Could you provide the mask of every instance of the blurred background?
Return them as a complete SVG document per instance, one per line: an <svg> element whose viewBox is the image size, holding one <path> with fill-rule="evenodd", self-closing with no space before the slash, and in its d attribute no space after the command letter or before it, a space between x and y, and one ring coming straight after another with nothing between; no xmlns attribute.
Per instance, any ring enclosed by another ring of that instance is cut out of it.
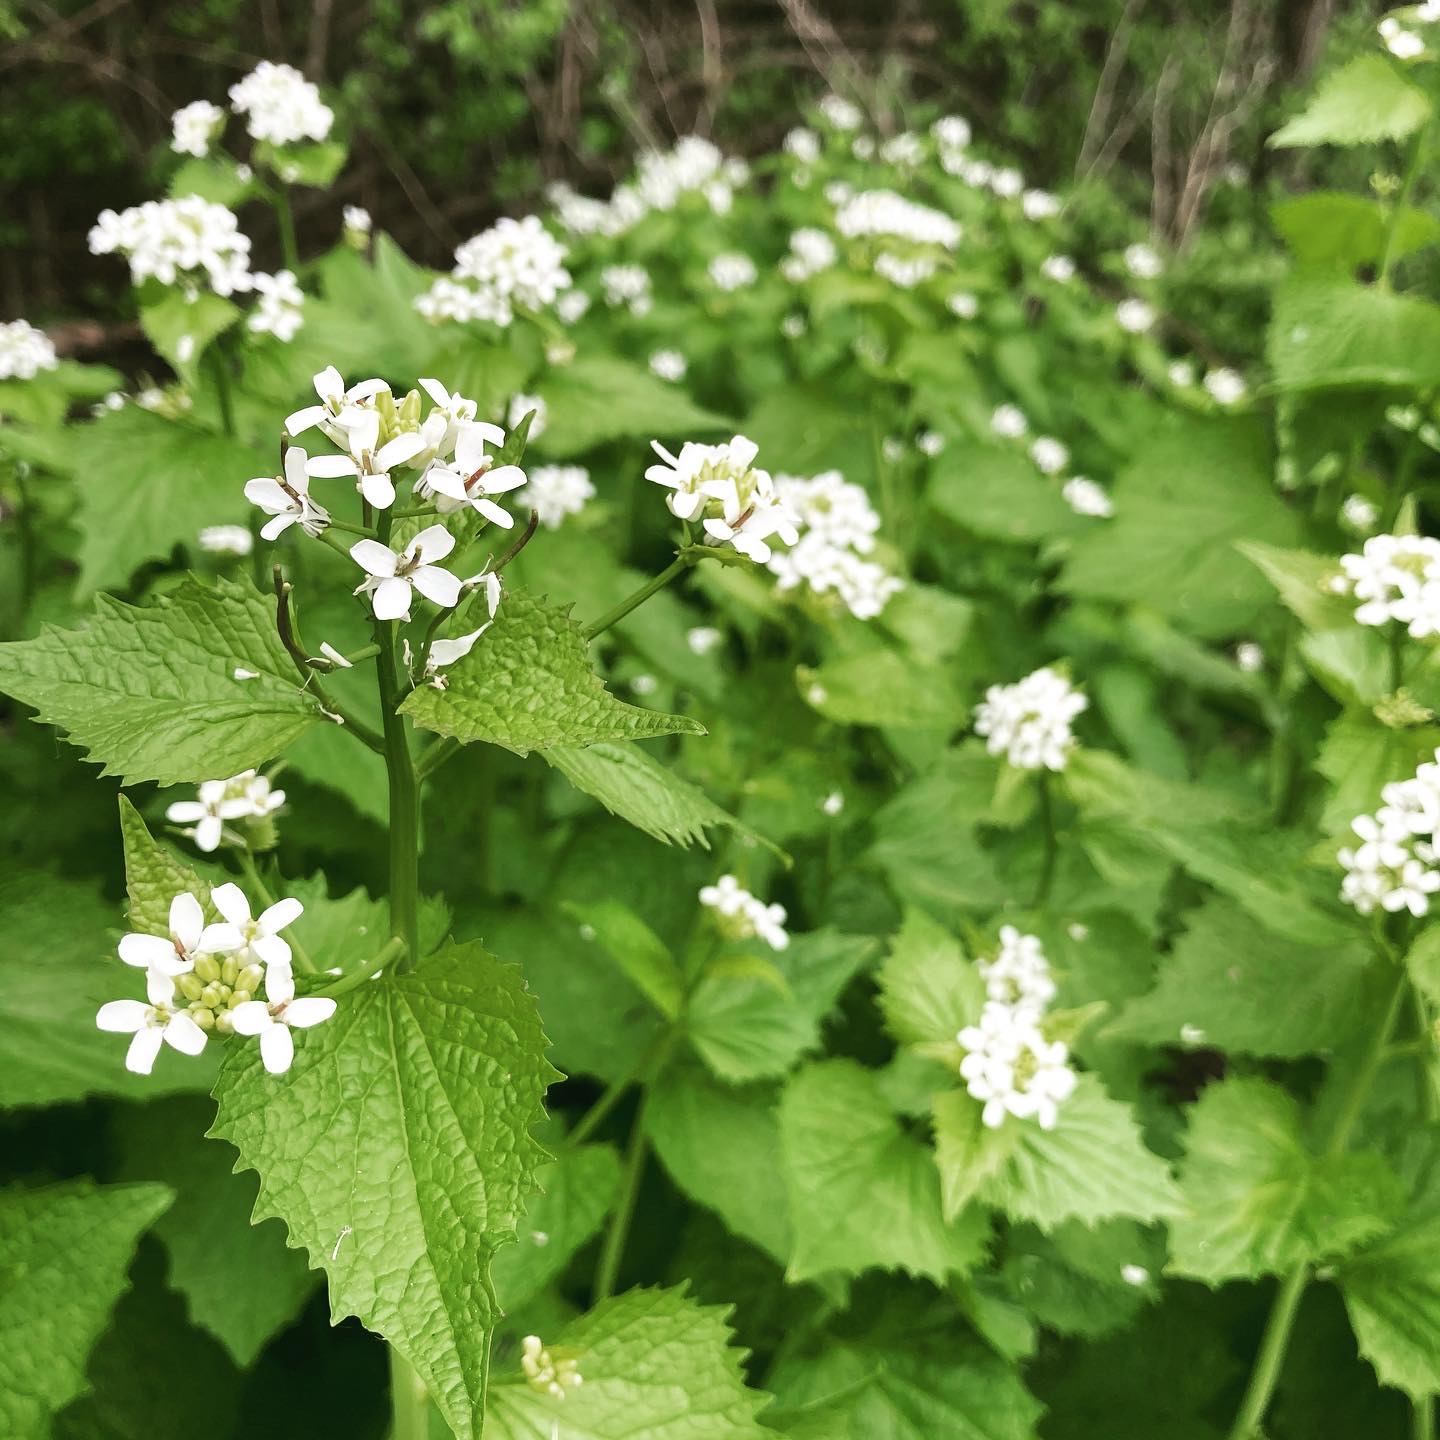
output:
<svg viewBox="0 0 1440 1440"><path fill-rule="evenodd" d="M927 104L970 115L979 133L1004 142L1035 184L1070 192L1082 213L1148 212L1157 238L1194 255L1196 266L1224 269L1233 288L1254 265L1266 195L1296 178L1276 168L1314 164L1304 151L1268 156L1262 142L1332 46L1350 48L1371 36L1378 7L1320 0L892 0L316 0L304 5L269 0L0 0L0 312L47 321L112 314L127 301L107 260L89 255L85 236L99 209L136 204L157 193L175 158L168 149L172 112L196 97L217 100L262 58L292 63L323 87L352 143L352 160L335 189L300 196L301 245L313 229L329 244L341 204L360 204L418 260L443 268L455 245L502 213L524 211L554 179L606 193L637 150L697 132L742 155L772 149L806 104L831 88L862 105L883 133L905 128L910 107ZM59 341L72 351L103 349L115 338L91 321ZM254 228L258 262L271 265L279 247L261 219Z"/></svg>

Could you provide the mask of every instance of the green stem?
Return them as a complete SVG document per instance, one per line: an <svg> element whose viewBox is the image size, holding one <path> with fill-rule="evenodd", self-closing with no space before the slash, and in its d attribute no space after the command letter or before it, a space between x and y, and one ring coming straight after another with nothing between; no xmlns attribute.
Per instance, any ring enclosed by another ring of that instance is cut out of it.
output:
<svg viewBox="0 0 1440 1440"><path fill-rule="evenodd" d="M1389 289L1395 259L1399 230L1420 170L1422 160L1428 141L1432 122L1427 122L1415 136L1399 196L1388 221L1376 285L1383 289Z"/></svg>
<svg viewBox="0 0 1440 1440"><path fill-rule="evenodd" d="M419 958L418 923L418 847L419 813L416 772L409 752L407 723L397 710L404 696L396 654L396 623L376 620L376 638L380 648L377 670L383 721L384 748L389 782L389 868L391 931L406 944L407 954L401 968L411 968Z"/></svg>
<svg viewBox="0 0 1440 1440"><path fill-rule="evenodd" d="M423 1381L401 1354L392 1347L389 1352L392 1417L391 1440L428 1440L429 1416L428 1392Z"/></svg>
<svg viewBox="0 0 1440 1440"><path fill-rule="evenodd" d="M583 632L585 640L592 640L619 621L695 564L699 557L692 552L686 552L681 554L664 570L598 620L585 628Z"/></svg>
<svg viewBox="0 0 1440 1440"><path fill-rule="evenodd" d="M1311 1276L1309 1263L1302 1263L1285 1275L1274 1301L1247 1388L1230 1434L1230 1440L1254 1440L1262 1434L1261 1427L1282 1368L1301 1299ZM1404 970L1398 970L1384 1017L1375 1030L1344 1095L1321 1155L1331 1159L1345 1151L1376 1074L1386 1057L1390 1037L1407 984Z"/></svg>
<svg viewBox="0 0 1440 1440"><path fill-rule="evenodd" d="M382 950L370 961L355 967L332 984L317 993L333 998L343 995L369 981L406 954L405 942L398 936L392 938Z"/></svg>
<svg viewBox="0 0 1440 1440"><path fill-rule="evenodd" d="M1389 682L1391 694L1397 693L1401 688L1404 672L1404 652L1405 632L1401 625L1392 621L1387 628L1387 639L1389 662Z"/></svg>
<svg viewBox="0 0 1440 1440"><path fill-rule="evenodd" d="M272 201L276 213L282 254L285 267L298 277L300 263L293 214L287 189L283 182L279 182L272 192Z"/></svg>
<svg viewBox="0 0 1440 1440"><path fill-rule="evenodd" d="M237 851L242 872L263 908L268 908L275 903L275 899L260 874L251 851L247 849ZM316 973L316 966L306 950L292 935L286 935L286 940L301 970L307 973Z"/></svg>
<svg viewBox="0 0 1440 1440"><path fill-rule="evenodd" d="M1412 1440L1435 1440L1435 1427L1434 1400L1430 1396L1412 1401Z"/></svg>
<svg viewBox="0 0 1440 1440"><path fill-rule="evenodd" d="M1033 904L1037 907L1045 903L1049 896L1053 883L1058 853L1058 838L1056 832L1053 797L1048 774L1042 770L1038 775L1040 816L1043 828L1044 846L1041 871Z"/></svg>
<svg viewBox="0 0 1440 1440"><path fill-rule="evenodd" d="M332 515L328 521L328 528L342 531L370 538L376 538L376 531L366 527L337 519Z"/></svg>
<svg viewBox="0 0 1440 1440"><path fill-rule="evenodd" d="M632 1069L612 1082L566 1136L566 1145L578 1146L590 1136L611 1111L634 1081L635 1073Z"/></svg>
<svg viewBox="0 0 1440 1440"><path fill-rule="evenodd" d="M598 1303L613 1294L636 1204L648 1148L645 1124L648 1096L647 1091L641 1098L636 1110L626 1151L619 1198L602 1246L593 1289L592 1304Z"/></svg>
<svg viewBox="0 0 1440 1440"><path fill-rule="evenodd" d="M415 766L417 779L421 781L427 778L460 748L460 742L452 737L446 737L433 742L421 756Z"/></svg>

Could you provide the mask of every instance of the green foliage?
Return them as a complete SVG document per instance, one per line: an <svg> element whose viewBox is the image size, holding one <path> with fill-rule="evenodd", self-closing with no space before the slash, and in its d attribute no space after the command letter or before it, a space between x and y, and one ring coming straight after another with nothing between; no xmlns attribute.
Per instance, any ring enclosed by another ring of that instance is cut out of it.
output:
<svg viewBox="0 0 1440 1440"><path fill-rule="evenodd" d="M1366 54L1326 77L1305 109L1270 138L1270 144L1277 147L1299 147L1326 144L1352 146L1405 138L1419 128L1432 115L1432 106L1424 91L1404 79L1392 61Z"/></svg>

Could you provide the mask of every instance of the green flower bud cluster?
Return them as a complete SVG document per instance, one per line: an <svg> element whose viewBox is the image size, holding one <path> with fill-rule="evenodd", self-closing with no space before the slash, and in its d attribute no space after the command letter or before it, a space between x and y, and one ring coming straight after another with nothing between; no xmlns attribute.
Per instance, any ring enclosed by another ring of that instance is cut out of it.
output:
<svg viewBox="0 0 1440 1440"><path fill-rule="evenodd" d="M175 982L178 992L188 1003L189 1016L202 1030L226 1035L231 1033L230 1012L239 1005L256 998L264 972L259 964L243 963L242 956L225 956L201 955L196 957L193 970L178 977Z"/></svg>

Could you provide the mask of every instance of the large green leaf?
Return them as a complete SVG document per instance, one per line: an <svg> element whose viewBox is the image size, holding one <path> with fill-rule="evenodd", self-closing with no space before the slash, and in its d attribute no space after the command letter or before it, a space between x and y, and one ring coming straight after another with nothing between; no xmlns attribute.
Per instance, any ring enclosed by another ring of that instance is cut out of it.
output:
<svg viewBox="0 0 1440 1440"><path fill-rule="evenodd" d="M0 1265L0 1427L7 1440L47 1440L52 1415L84 1389L86 1359L126 1284L126 1276L138 1238L168 1207L172 1193L160 1184L97 1186L88 1181L74 1181L36 1190L11 1189L0 1194L0 1235L3 1239L3 1261Z"/></svg>
<svg viewBox="0 0 1440 1440"><path fill-rule="evenodd" d="M896 650L877 648L835 659L817 667L797 666L796 679L803 699L822 716L839 724L877 726L897 729L922 728L938 730L948 735L962 723L966 714L965 702L949 669L919 662Z"/></svg>
<svg viewBox="0 0 1440 1440"><path fill-rule="evenodd" d="M603 741L635 740L673 733L703 734L704 727L685 717L644 710L615 699L592 668L584 636L569 614L519 591L506 595L498 617L481 644L448 671L449 686L442 692L426 685L415 689L400 708L419 725L465 742L485 741L524 754L557 746L581 746ZM474 601L456 624L484 618Z"/></svg>
<svg viewBox="0 0 1440 1440"><path fill-rule="evenodd" d="M487 1333L500 1317L489 1278L490 1257L514 1232L544 1153L529 1135L546 1086L553 1077L534 1003L516 971L471 944L447 947L409 973L359 988L343 998L334 1019L300 1036L293 1069L279 1079L264 1072L255 1046L232 1050L216 1088L219 1111L211 1133L237 1146L240 1165L261 1175L255 1219L277 1216L329 1277L333 1318L354 1314L389 1340L420 1374L459 1440L475 1440L483 1418Z"/></svg>
<svg viewBox="0 0 1440 1440"><path fill-rule="evenodd" d="M942 1217L939 1178L927 1148L899 1125L873 1073L849 1060L828 1060L801 1069L787 1086L780 1107L782 1147L792 1213L798 1220L788 1276L797 1281L834 1271L854 1275L873 1268L904 1270L942 1283L948 1276L970 1270L983 1251L989 1227L982 1212L972 1210L949 1224Z"/></svg>
<svg viewBox="0 0 1440 1440"><path fill-rule="evenodd" d="M985 999L985 988L978 969L948 930L919 910L908 910L879 974L880 1006L891 1035L902 1044L954 1044L959 1030L977 1021Z"/></svg>
<svg viewBox="0 0 1440 1440"><path fill-rule="evenodd" d="M1211 1283L1283 1272L1302 1262L1343 1256L1386 1229L1403 1202L1403 1188L1379 1154L1363 1151L1327 1156L1314 1156L1303 1141L1299 1106L1287 1092L1264 1080L1240 1077L1209 1087L1194 1107L1180 1177L1184 1208L1171 1225L1172 1270Z"/></svg>
<svg viewBox="0 0 1440 1440"><path fill-rule="evenodd" d="M76 632L47 627L37 639L0 646L0 688L37 709L39 721L57 725L108 774L120 775L127 785L149 780L170 784L226 777L265 762L322 717L321 705L298 684L294 666L276 634L275 603L246 585L221 579L211 588L191 578L154 604L140 609L101 595L90 623Z"/></svg>
<svg viewBox="0 0 1440 1440"><path fill-rule="evenodd" d="M1077 515L1063 497L1061 480L1041 474L1027 456L1017 451L976 444L965 445L951 444L934 463L927 500L941 514L983 538L1028 543L1076 533L1095 523Z"/></svg>
<svg viewBox="0 0 1440 1440"><path fill-rule="evenodd" d="M774 1433L758 1426L754 1417L769 1398L746 1387L741 1370L742 1353L732 1347L726 1309L698 1304L681 1289L637 1289L604 1301L553 1335L541 1336L546 1346L575 1358L583 1382L558 1398L528 1385L516 1356L497 1363L485 1440L546 1440L562 1434L567 1440L763 1440Z"/></svg>
<svg viewBox="0 0 1440 1440"><path fill-rule="evenodd" d="M1423 125L1432 113L1432 106L1424 91L1402 77L1394 63L1377 55L1361 55L1325 78L1304 110L1271 136L1269 144L1276 147L1305 147L1326 144L1352 146L1405 138Z"/></svg>
<svg viewBox="0 0 1440 1440"><path fill-rule="evenodd" d="M1380 260L1392 235L1392 217L1380 203L1364 196L1332 191L1321 191L1286 198L1271 207L1271 222L1299 261L1305 264L1333 264L1350 269ZM1440 221L1420 210L1407 206L1394 222L1391 258L1399 258L1434 243L1440 235Z"/></svg>
<svg viewBox="0 0 1440 1440"><path fill-rule="evenodd" d="M565 906L566 913L580 923L582 939L598 945L603 952L667 1020L675 1020L684 1001L684 981L677 963L669 948L629 907L611 898L584 905L570 903Z"/></svg>

